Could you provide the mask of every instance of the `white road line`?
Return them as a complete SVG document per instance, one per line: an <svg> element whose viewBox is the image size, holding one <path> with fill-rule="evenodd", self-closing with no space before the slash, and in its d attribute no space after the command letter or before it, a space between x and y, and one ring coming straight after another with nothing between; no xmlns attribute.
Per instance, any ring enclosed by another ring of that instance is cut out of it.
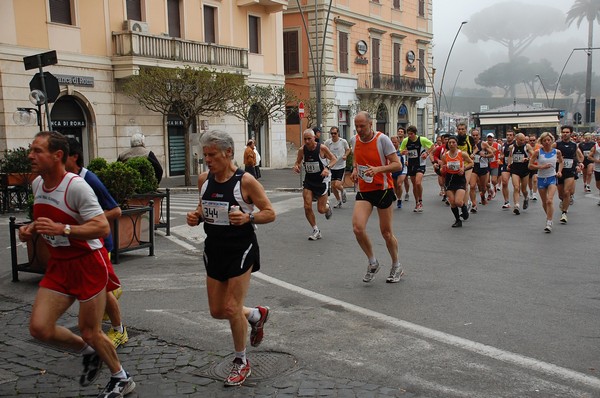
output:
<svg viewBox="0 0 600 398"><path fill-rule="evenodd" d="M349 311L376 319L387 324L401 328L426 338L487 357L524 368L543 373L547 375L582 384L600 390L600 379L572 370L525 356L500 349L422 326L377 312L293 285L289 283L269 276L260 272L254 272L254 277L291 291L327 304L340 306ZM172 236L167 238L189 250L190 245Z"/></svg>

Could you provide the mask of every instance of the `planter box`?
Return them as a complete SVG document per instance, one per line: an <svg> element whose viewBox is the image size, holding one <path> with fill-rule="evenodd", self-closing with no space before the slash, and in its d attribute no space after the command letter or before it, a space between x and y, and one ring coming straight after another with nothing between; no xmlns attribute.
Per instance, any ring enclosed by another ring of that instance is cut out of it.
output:
<svg viewBox="0 0 600 398"><path fill-rule="evenodd" d="M114 246L111 255L111 263L118 264L120 260L120 254L128 251L149 248L149 256L154 256L154 233L155 229L154 224L154 202L150 201L147 206L132 206L128 209L122 210L122 216L112 221L111 230L114 242Z"/></svg>
<svg viewBox="0 0 600 398"><path fill-rule="evenodd" d="M18 272L25 272L41 274L45 273L47 262L50 256L47 247L42 237L36 234L31 240L27 242L27 248L28 262L19 262L19 256L17 244L17 236L19 228L30 223L30 221L17 222L15 217L11 215L9 225L9 231L11 254L12 280L14 282L18 282Z"/></svg>
<svg viewBox="0 0 600 398"><path fill-rule="evenodd" d="M148 194L137 194L127 201L129 204L135 206L148 206L151 200L154 202L154 229L162 228L166 228L166 235L170 237L170 189L167 188L164 192L160 191Z"/></svg>

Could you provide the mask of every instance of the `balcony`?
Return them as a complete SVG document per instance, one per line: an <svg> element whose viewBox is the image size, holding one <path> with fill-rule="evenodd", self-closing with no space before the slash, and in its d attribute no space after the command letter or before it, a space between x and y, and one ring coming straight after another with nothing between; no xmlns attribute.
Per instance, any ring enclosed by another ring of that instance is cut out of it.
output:
<svg viewBox="0 0 600 398"><path fill-rule="evenodd" d="M159 36L133 31L126 31L122 32L113 32L113 48L114 54L112 60L116 78L124 78L138 73L140 66L155 66L172 67L184 65L211 67L225 71L249 74L248 63L248 50L246 49L192 41L166 36Z"/></svg>
<svg viewBox="0 0 600 398"><path fill-rule="evenodd" d="M419 97L419 98L428 96L428 94L425 80L401 76L386 74L363 73L358 75L358 82L357 93L370 93L393 94Z"/></svg>
<svg viewBox="0 0 600 398"><path fill-rule="evenodd" d="M274 13L283 11L287 9L288 4L288 0L237 0L237 5L240 7L251 6L256 5L260 5L264 6L266 11L270 13Z"/></svg>

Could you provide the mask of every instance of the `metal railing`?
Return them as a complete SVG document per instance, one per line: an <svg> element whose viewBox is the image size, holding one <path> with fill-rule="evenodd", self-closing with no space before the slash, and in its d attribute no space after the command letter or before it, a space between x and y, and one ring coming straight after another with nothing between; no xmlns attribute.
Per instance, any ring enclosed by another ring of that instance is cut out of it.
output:
<svg viewBox="0 0 600 398"><path fill-rule="evenodd" d="M427 93L426 83L425 79L420 79L394 75L377 73L363 73L358 75L358 89L367 90L379 90L416 93Z"/></svg>
<svg viewBox="0 0 600 398"><path fill-rule="evenodd" d="M166 36L158 36L132 31L130 32L113 32L113 48L115 56L133 56L174 61L187 63L248 69L248 50L246 49L192 41Z"/></svg>

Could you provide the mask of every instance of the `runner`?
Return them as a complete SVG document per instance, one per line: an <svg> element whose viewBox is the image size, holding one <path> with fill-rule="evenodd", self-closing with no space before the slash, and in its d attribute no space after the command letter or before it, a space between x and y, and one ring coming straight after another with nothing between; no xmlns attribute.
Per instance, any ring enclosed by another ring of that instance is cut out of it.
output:
<svg viewBox="0 0 600 398"><path fill-rule="evenodd" d="M450 205L449 204L445 190L445 178L441 172L442 158L443 154L447 151L447 144L448 138L452 135L446 133L441 136L441 142L443 143L435 148L432 154L432 162L434 170L438 177L438 185L440 185L442 196L442 200L446 205Z"/></svg>
<svg viewBox="0 0 600 398"><path fill-rule="evenodd" d="M472 136L467 136L467 125L461 122L456 125L458 145L458 149L462 151L467 153L473 160L473 154L474 140ZM473 168L472 164L465 171L465 177L467 182L466 193L468 201L467 205L469 208L476 203L472 203L470 199L470 190L469 181L470 181Z"/></svg>
<svg viewBox="0 0 600 398"><path fill-rule="evenodd" d="M511 206L509 198L509 182L511 178L511 174L508 168L508 162L514 141L515 134L513 130L508 130L506 133L506 141L503 145L501 155L502 164L500 168L501 174L502 193L504 201L504 203L501 208L505 210L510 209Z"/></svg>
<svg viewBox="0 0 600 398"><path fill-rule="evenodd" d="M498 187L498 181L499 173L501 162L502 145L497 142L494 138L494 133L488 133L486 137L487 142L494 150L494 157L490 160L489 164L490 172L490 177L491 181L488 185L488 195L487 200L489 201L495 198Z"/></svg>
<svg viewBox="0 0 600 398"><path fill-rule="evenodd" d="M593 162L594 166L594 176L596 184L596 188L597 188L600 195L600 133L596 133L595 138L596 138L596 142L594 146L590 151L589 156L588 154L588 159ZM600 206L600 199L597 204Z"/></svg>
<svg viewBox="0 0 600 398"><path fill-rule="evenodd" d="M339 160L333 165L329 165L331 168L331 172L332 190L338 203L333 208L342 208L342 203L346 203L347 197L343 184L344 174L346 166L346 160L351 151L350 147L347 141L339 136L339 131L338 127L331 127L330 132L331 138L327 139L324 144L335 156Z"/></svg>
<svg viewBox="0 0 600 398"><path fill-rule="evenodd" d="M410 198L410 178L404 178L404 202L408 202ZM397 134L399 143L402 143L403 141L406 137L406 133L404 128L400 127L399 129L398 127ZM407 159L406 155L401 155L403 156L404 164L404 168L407 168ZM397 199L401 199L403 198L399 198Z"/></svg>
<svg viewBox="0 0 600 398"><path fill-rule="evenodd" d="M553 204L554 198L557 188L557 176L560 177L563 169L563 159L560 151L552 147L554 142L554 138L552 134L548 132L543 132L538 140L542 147L535 150L529 161L529 168L538 170L538 175L537 184L543 208L546 214L546 224L544 230L548 234L552 231L553 221L553 213L554 209ZM555 170L558 162L558 171Z"/></svg>
<svg viewBox="0 0 600 398"><path fill-rule="evenodd" d="M576 143L572 141L571 136L574 127L566 125L561 127L561 139L552 146L561 151L564 162L564 166L562 174L558 179L558 193L560 201L560 208L561 212L560 222L565 225L568 221L567 213L569 208L572 203L572 196L575 190L575 179L578 167L583 167L583 155Z"/></svg>
<svg viewBox="0 0 600 398"><path fill-rule="evenodd" d="M516 136L516 141L512 147L509 158L508 165L510 172L513 185L513 199L514 207L513 212L516 216L520 214L520 208L519 204L520 192L522 192L524 200L523 203L523 210L527 209L529 200L528 195L528 187L529 173L528 164L532 153L532 149L523 133L518 133Z"/></svg>
<svg viewBox="0 0 600 398"><path fill-rule="evenodd" d="M592 134L588 132L584 134L583 141L579 143L579 148L582 153L584 157L583 162L583 172L584 192L588 193L591 192L591 186L590 186L594 169L594 163L589 158L589 154L591 150L595 145L595 143L592 138Z"/></svg>
<svg viewBox="0 0 600 398"><path fill-rule="evenodd" d="M528 185L529 191L529 198L534 201L537 201L537 189L538 191L537 177L538 169L530 169ZM540 148L540 144L535 134L530 134L528 138L529 143L533 150L534 151Z"/></svg>
<svg viewBox="0 0 600 398"><path fill-rule="evenodd" d="M413 187L413 193L416 203L414 212L422 213L423 209L422 197L423 191L422 180L426 170L426 159L433 150L433 143L425 137L417 135L417 128L414 126L409 126L407 129L408 136L402 142L400 148L402 155L406 155L408 160L408 176L410 177Z"/></svg>
<svg viewBox="0 0 600 398"><path fill-rule="evenodd" d="M354 234L359 245L368 259L367 272L363 278L363 282L371 282L374 276L380 269L379 263L374 254L373 247L366 230L366 226L375 206L379 217L379 228L391 258L391 270L386 282L391 283L396 283L400 281L403 271L398 258L398 243L393 231L393 215L391 206L395 198L391 173L400 170L401 164L390 139L380 132L376 133L372 130L373 121L367 112L361 111L356 116L354 120L356 129L359 137L356 141L352 179L358 182L358 191L352 219Z"/></svg>
<svg viewBox="0 0 600 398"><path fill-rule="evenodd" d="M482 205L487 205L487 189L489 177L489 160L494 157L494 149L485 142L480 140L480 131L474 128L471 132L471 136L474 144L473 149L473 172L469 181L469 190L470 200L472 204L471 211L473 213L477 213L476 189L479 190Z"/></svg>
<svg viewBox="0 0 600 398"><path fill-rule="evenodd" d="M466 189L465 166L473 163L472 159L468 154L457 149L457 138L454 136L450 136L447 141L448 149L443 155L441 161L441 173L445 178L445 190L452 212L455 217L455 222L452 226L453 228L462 227L462 221L460 220L459 207L462 211L462 216L465 221L469 218L469 213L465 200Z"/></svg>
<svg viewBox="0 0 600 398"><path fill-rule="evenodd" d="M407 170L405 156L400 154L400 150L399 148L400 142L397 136L392 136L391 139L393 145L400 160L403 168L399 171L392 172L392 177L394 185L394 189L397 199L397 208L402 210L402 199L404 182L406 179L407 174Z"/></svg>
<svg viewBox="0 0 600 398"><path fill-rule="evenodd" d="M327 180L330 176L330 168L336 164L337 159L326 146L315 141L315 135L313 129L306 129L303 133L304 145L299 148L296 161L293 169L296 173L300 173L300 168L303 162L306 174L303 185L303 196L305 216L307 220L313 229L313 233L307 239L314 241L321 239L322 235L320 230L317 225L315 215L312 208L312 201L317 201L317 209L320 214L325 214L326 219L330 219L332 215L332 210L328 198L328 187ZM328 160L328 165L324 165L322 159Z"/></svg>

